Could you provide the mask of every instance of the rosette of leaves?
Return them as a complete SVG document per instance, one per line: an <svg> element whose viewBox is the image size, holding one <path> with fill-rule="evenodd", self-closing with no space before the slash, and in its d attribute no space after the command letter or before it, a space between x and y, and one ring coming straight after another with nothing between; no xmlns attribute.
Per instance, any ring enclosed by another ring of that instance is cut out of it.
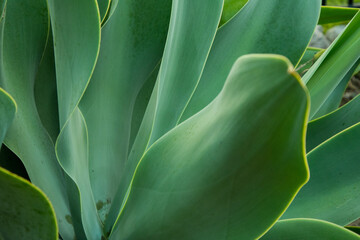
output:
<svg viewBox="0 0 360 240"><path fill-rule="evenodd" d="M1 132L6 146L21 159L32 182L46 194L55 210L59 233L63 239L259 239L360 239L357 235L343 227L359 217L358 164L359 119L357 98L338 110L339 102L347 83L359 64L360 48L360 15L351 10L320 8L320 1L250 0L244 6L221 1L156 0L62 0L9 0L0 2L2 15L0 39L0 84L5 101L1 101ZM2 216L13 228L0 228L4 239L10 230L20 226L24 228L42 224L50 234L43 237L33 235L25 239L56 239L57 228L48 220L29 214L41 205L51 207L37 189L38 200L30 201L23 215ZM319 50L307 48L317 22L332 22L331 14L349 23L346 29L330 47L316 55ZM18 192L12 196L15 200L34 193L34 187L28 193ZM0 196L9 195L10 187L1 188ZM11 186L12 180L4 178L1 186ZM297 70L305 67L306 72L301 78ZM47 211L49 219L55 218L51 211ZM14 209L23 209L14 201Z"/></svg>

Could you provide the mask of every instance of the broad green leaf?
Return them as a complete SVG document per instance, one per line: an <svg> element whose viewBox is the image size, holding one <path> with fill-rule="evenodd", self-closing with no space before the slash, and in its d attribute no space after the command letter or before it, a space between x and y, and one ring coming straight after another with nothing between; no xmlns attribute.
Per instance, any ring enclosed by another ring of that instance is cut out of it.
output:
<svg viewBox="0 0 360 240"><path fill-rule="evenodd" d="M81 124L78 128L76 133L69 130L74 128L74 124L78 123L78 105L85 91L95 67L100 47L100 17L96 1L81 0L77 1L68 0L62 1L49 0L48 5L51 19L54 47L57 89L60 126L61 127L60 136L66 137L67 141L56 142L56 151L60 164L65 167L65 172L72 175L66 177L66 187L69 197L69 203L77 238L81 239L85 237L79 228L84 228L87 239L98 239L101 235L101 225L98 219L96 209L92 204L92 192L90 184L79 182L79 177L74 177L73 171L78 170L78 175L85 176L89 173L89 167L80 167L82 163L88 159L77 159L75 155L86 156L87 152L82 152L82 148L76 149L75 153L71 152L74 148L74 143L86 133L81 134L78 132L84 129ZM61 151L64 149L69 149L69 157L75 156L73 159L66 159ZM72 161L72 164L64 165L64 158L68 161ZM85 211L82 207L90 207ZM59 138L57 141L63 140Z"/></svg>
<svg viewBox="0 0 360 240"><path fill-rule="evenodd" d="M199 1L187 0L174 0L172 6L172 16L170 20L169 33L167 37L165 48L158 76L158 96L154 122L151 137L149 144L150 145L171 129L176 126L185 108L199 81L205 65L212 44L214 40L217 29L220 19L223 6L223 1L213 1L210 3L206 0Z"/></svg>
<svg viewBox="0 0 360 240"><path fill-rule="evenodd" d="M49 13L51 18L54 46L56 69L57 84L60 124L62 128L78 104L82 96L89 81L96 62L100 45L100 18L96 1L80 0L75 1L71 0L55 1L57 0L48 0Z"/></svg>
<svg viewBox="0 0 360 240"><path fill-rule="evenodd" d="M250 0L234 18L220 28L218 31L200 82L183 115L181 121L190 117L202 109L215 98L222 88L227 75L236 59L243 55L251 53L273 53L286 56L295 65L298 63L310 40L315 28L320 12L320 0L305 0L301 1L295 0Z"/></svg>
<svg viewBox="0 0 360 240"><path fill-rule="evenodd" d="M270 229L261 240L310 240L314 239L319 240L359 240L360 236L342 227L329 222L319 220L315 219L303 219L299 218L299 219L282 220L276 223L273 228Z"/></svg>
<svg viewBox="0 0 360 240"><path fill-rule="evenodd" d="M360 122L360 96L358 96L352 100L348 103L335 111L329 114L322 117L309 122L307 132L307 139L306 143L307 147L307 153L313 149L320 144L333 136L349 127Z"/></svg>
<svg viewBox="0 0 360 240"><path fill-rule="evenodd" d="M95 201L99 208L100 218L104 221L111 205L124 171L124 166L128 156L133 109L139 92L147 79L161 59L165 43L169 21L171 5L171 1L145 0L138 1L130 0L123 0L116 9L103 27L101 33L101 48L98 61L89 85L79 106L84 116L88 128L89 144L89 169L83 171L89 171Z"/></svg>
<svg viewBox="0 0 360 240"><path fill-rule="evenodd" d="M215 100L199 113L173 129L153 144L145 154L137 167L130 192L110 239L207 239L254 239L262 235L276 220L286 208L300 187L307 181L308 175L304 152L304 125L307 118L308 97L297 74L293 70L289 61L283 57L275 55L250 55L241 58L234 64L224 88Z"/></svg>
<svg viewBox="0 0 360 240"><path fill-rule="evenodd" d="M173 1L172 10L169 29L164 52L157 80L157 95L154 119L149 119L150 123L144 123L151 127L151 139L147 135L144 142L149 146L168 131L177 125L180 117L199 80L212 44L219 22L223 5L223 1L215 1L210 4L206 1ZM129 185L136 166L146 148L138 148L138 143L135 147L137 152L131 150L125 169L124 183L120 185L119 194L123 196L116 199L123 199ZM122 205L117 204L117 209ZM118 210L111 210L116 212L118 215Z"/></svg>
<svg viewBox="0 0 360 240"><path fill-rule="evenodd" d="M106 16L109 10L110 6L111 0L97 0L98 5L100 14L100 18L101 22L104 22Z"/></svg>
<svg viewBox="0 0 360 240"><path fill-rule="evenodd" d="M332 222L343 226L350 223L360 217L360 205L359 207L360 196L359 185L360 177L359 173L360 169L359 154L360 156L360 125L359 123L339 133L311 151L308 155L308 159L311 176L310 180L301 190L283 216L284 219L297 217L314 218Z"/></svg>
<svg viewBox="0 0 360 240"><path fill-rule="evenodd" d="M341 80L349 73L359 58L360 54L360 14L358 13L343 32L321 56L303 77L303 80L306 84L309 90L311 98L311 104L310 119L314 118L319 110L339 84L341 84Z"/></svg>
<svg viewBox="0 0 360 240"><path fill-rule="evenodd" d="M239 12L242 7L249 1L247 0L225 0L224 2L224 6L221 18L220 25L222 25L224 24L232 18L235 14Z"/></svg>
<svg viewBox="0 0 360 240"><path fill-rule="evenodd" d="M47 198L40 190L23 179L15 175L0 167L0 239L57 239L57 227L53 209ZM11 96L7 94L4 90L0 88L0 148L6 133L6 132L14 118L16 110L16 105Z"/></svg>
<svg viewBox="0 0 360 240"><path fill-rule="evenodd" d="M53 44L52 35L49 31L49 35L45 50L39 66L35 81L34 90L36 106L43 125L46 129L54 143L60 131L59 126L58 100L57 98L56 79Z"/></svg>
<svg viewBox="0 0 360 240"><path fill-rule="evenodd" d="M6 16L2 23L2 28L0 42L1 47L0 54L0 85L8 92L12 95L17 103L18 111L5 139L5 143L23 162L32 182L40 188L50 199L55 209L61 234L64 238L73 239L74 235L73 226L66 221L66 216L70 215L66 190L65 190L63 173L57 161L53 144L38 115L34 98L34 83L42 55L44 51L49 28L49 23L46 0L37 0L35 1L7 1Z"/></svg>
<svg viewBox="0 0 360 240"><path fill-rule="evenodd" d="M321 7L321 11L320 18L318 24L340 23L346 23L350 21L356 15L359 10L355 8L334 7L332 7L334 6L323 6Z"/></svg>
<svg viewBox="0 0 360 240"><path fill-rule="evenodd" d="M97 213L96 207L91 190L89 172L84 170L89 170L88 161L88 145L86 124L81 112L77 107L70 118L66 123L57 140L56 149L58 160L65 171L71 178L75 182L79 192L81 202L79 206L81 212L83 225L87 239L96 240L102 238L102 225Z"/></svg>
<svg viewBox="0 0 360 240"><path fill-rule="evenodd" d="M15 175L0 167L0 239L37 239L58 240L58 233L55 215L54 211L47 197L36 187L25 180Z"/></svg>

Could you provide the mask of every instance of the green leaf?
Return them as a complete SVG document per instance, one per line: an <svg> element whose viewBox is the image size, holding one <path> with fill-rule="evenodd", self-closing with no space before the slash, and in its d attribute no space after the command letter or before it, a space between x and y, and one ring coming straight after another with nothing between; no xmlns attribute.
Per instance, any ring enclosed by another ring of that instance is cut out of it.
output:
<svg viewBox="0 0 360 240"><path fill-rule="evenodd" d="M58 138L56 146L56 151L58 159L62 167L75 183L78 188L80 199L80 209L82 222L87 239L101 239L102 233L102 225L98 215L94 199L91 190L89 172L85 170L89 170L88 161L88 147L86 123L79 109L77 107L70 118L66 123Z"/></svg>
<svg viewBox="0 0 360 240"><path fill-rule="evenodd" d="M43 239L54 240L58 239L58 233L54 210L46 196L37 188L25 180L11 173L4 169L0 168L0 239Z"/></svg>
<svg viewBox="0 0 360 240"><path fill-rule="evenodd" d="M91 184L95 200L99 207L100 218L104 221L108 213L121 178L124 174L124 166L127 159L129 150L132 119L132 114L137 97L142 87L160 61L163 52L168 29L171 5L171 1L143 0L139 1L124 1L115 10L101 30L101 49L96 67L88 87L80 103L79 107L83 114L88 128L89 146L89 169L83 169L90 172ZM121 202L115 204L121 205Z"/></svg>
<svg viewBox="0 0 360 240"><path fill-rule="evenodd" d="M110 8L110 6L111 0L97 0L99 10L100 14L100 18L101 22L104 22L107 14Z"/></svg>
<svg viewBox="0 0 360 240"><path fill-rule="evenodd" d="M216 33L217 28L220 19L223 1L215 1L210 4L204 1L173 1L169 30L157 81L157 96L154 116L147 125L151 127L151 135L145 137L146 145L144 147L149 146L168 131L177 125L180 117L199 80ZM137 152L132 151L130 154L124 177L125 184L120 184L119 194L123 196L116 197L121 202L127 190L137 163L144 152L147 148L139 148L138 144L135 147ZM117 210L112 210L118 214L121 204L117 204Z"/></svg>
<svg viewBox="0 0 360 240"><path fill-rule="evenodd" d="M5 137L7 129L8 129L12 122L15 115L16 109L16 104L12 97L1 88L0 89L0 124L1 122L0 129L0 147Z"/></svg>
<svg viewBox="0 0 360 240"><path fill-rule="evenodd" d="M298 190L307 180L308 174L304 153L304 125L307 118L308 98L298 76L293 70L289 61L283 57L272 55L250 55L241 58L234 64L224 88L215 100L199 113L173 129L153 144L145 154L136 170L129 195L110 239L207 239L254 239L262 235L276 220L286 208ZM272 94L276 89L277 95Z"/></svg>
<svg viewBox="0 0 360 240"><path fill-rule="evenodd" d="M5 14L6 4L7 0L0 0L0 24L2 20L3 19Z"/></svg>
<svg viewBox="0 0 360 240"><path fill-rule="evenodd" d="M73 226L66 221L66 216L70 214L66 190L65 190L63 173L57 161L53 144L39 117L34 98L34 84L39 65L45 48L49 27L47 5L45 0L39 0L35 1L7 1L6 16L1 23L2 27L0 39L1 50L0 53L0 84L5 90L11 94L17 103L18 110L14 120L6 136L5 143L23 162L33 184L37 186L49 197L56 211L61 234L65 238L70 239L74 239L74 233Z"/></svg>
<svg viewBox="0 0 360 240"><path fill-rule="evenodd" d="M55 56L59 111L60 123L61 128L65 123L78 104L89 82L92 73L94 69L98 54L100 45L100 17L98 11L97 5L95 1L81 0L76 1L70 0L57 1L53 0L48 0L49 13L51 18Z"/></svg>
<svg viewBox="0 0 360 240"><path fill-rule="evenodd" d="M220 19L222 9L223 5L223 1L213 1L210 3L206 0L201 1L183 0L173 1L172 14L170 21L169 31L158 77L158 96L155 117L149 146L176 125L199 81L212 45Z"/></svg>
<svg viewBox="0 0 360 240"><path fill-rule="evenodd" d="M295 65L299 62L310 40L317 22L320 11L320 0L306 0L301 1L295 0L250 0L238 14L218 30L216 37L199 84L186 109L181 119L183 121L198 112L215 98L222 88L227 75L236 59L243 55L253 53L273 53L286 56Z"/></svg>
<svg viewBox="0 0 360 240"><path fill-rule="evenodd" d="M34 92L36 105L39 116L43 125L46 129L54 143L60 131L57 94L54 52L53 45L52 35L49 31L49 35L45 50L40 63L36 76L34 88Z"/></svg>
<svg viewBox="0 0 360 240"><path fill-rule="evenodd" d="M304 76L303 80L306 84L309 90L311 98L311 104L310 119L312 119L316 116L318 117L317 113L332 94L334 90L351 70L354 71L353 67L358 60L360 55L360 28L358 27L360 23L360 14L358 13L343 32L321 56Z"/></svg>
<svg viewBox="0 0 360 240"><path fill-rule="evenodd" d="M332 6L323 6L321 7L321 11L320 18L318 24L340 23L347 23L357 14L359 10L355 8L334 7Z"/></svg>
<svg viewBox="0 0 360 240"><path fill-rule="evenodd" d="M333 136L349 127L360 122L360 96L358 96L352 100L348 103L335 111L329 114L322 117L309 122L308 126L307 135L307 139L306 143L307 147L307 153L313 149L320 144Z"/></svg>
<svg viewBox="0 0 360 240"><path fill-rule="evenodd" d="M225 0L224 2L224 6L221 18L220 25L222 25L224 24L231 19L234 15L238 13L243 6L249 1L247 0Z"/></svg>
<svg viewBox="0 0 360 240"><path fill-rule="evenodd" d="M343 226L350 223L355 220L360 216L360 205L359 207L360 196L359 185L360 177L359 173L360 169L359 155L360 155L359 141L360 131L360 125L359 123L339 133L326 141L311 151L308 155L308 159L311 176L310 180L301 190L288 209L283 216L284 219L297 217L314 218L332 222Z"/></svg>
<svg viewBox="0 0 360 240"><path fill-rule="evenodd" d="M0 239L57 239L57 227L53 209L47 198L40 190L23 179L15 175L0 167ZM10 95L0 88L0 148L6 132L14 118L16 110L16 104Z"/></svg>
<svg viewBox="0 0 360 240"><path fill-rule="evenodd" d="M265 236L260 239L263 240L303 240L307 239L326 240L359 240L360 238L359 236L344 228L335 224L315 219L290 219L288 220L282 220L276 223Z"/></svg>
<svg viewBox="0 0 360 240"><path fill-rule="evenodd" d="M340 106L344 93L349 82L354 74L354 73L360 62L360 57L358 60L350 69L344 76L343 78L336 87L330 94L326 100L314 116L313 119L323 116L335 110Z"/></svg>

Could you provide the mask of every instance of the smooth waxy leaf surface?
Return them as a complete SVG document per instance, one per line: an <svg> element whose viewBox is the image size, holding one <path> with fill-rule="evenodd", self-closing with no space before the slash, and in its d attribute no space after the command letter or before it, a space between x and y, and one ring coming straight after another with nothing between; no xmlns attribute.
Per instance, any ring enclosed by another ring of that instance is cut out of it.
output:
<svg viewBox="0 0 360 240"><path fill-rule="evenodd" d="M265 240L302 240L306 239L327 240L359 240L360 236L342 227L329 222L322 221L314 219L290 219L288 220L282 220L276 223L265 236L260 239Z"/></svg>
<svg viewBox="0 0 360 240"><path fill-rule="evenodd" d="M199 111L214 99L220 91L223 85L227 75L236 59L243 55L251 53L273 53L283 55L290 59L293 65L297 64L302 56L310 40L317 22L320 11L320 0L307 0L303 1L291 0L269 0L265 1L259 0L250 0L232 19L218 30L216 37L199 84L182 117L182 121L190 117Z"/></svg>
<svg viewBox="0 0 360 240"><path fill-rule="evenodd" d="M63 168L66 172L76 184L80 195L79 195L81 202L75 206L81 208L76 210L81 214L82 222L87 239L94 239L92 240L100 239L102 235L102 225L97 213L95 202L91 191L90 180L88 169L88 145L86 124L82 114L77 107L59 135L56 146L58 160ZM75 198L75 202L80 200Z"/></svg>
<svg viewBox="0 0 360 240"><path fill-rule="evenodd" d="M182 113L200 78L214 38L220 19L223 1L214 1L208 4L207 0L200 1L184 0L173 1L172 8L172 17L170 23L166 44L158 77L158 96L154 124L150 141L150 145L177 124Z"/></svg>
<svg viewBox="0 0 360 240"><path fill-rule="evenodd" d="M46 129L50 136L53 142L55 143L57 138L60 131L57 94L56 81L55 64L53 44L52 37L52 33L49 32L49 35L45 50L39 66L35 81L34 89L35 101L39 116L43 125Z"/></svg>
<svg viewBox="0 0 360 240"><path fill-rule="evenodd" d="M38 189L23 179L15 175L0 167L0 239L57 239L57 227L53 209L45 195ZM0 148L5 135L5 134L15 115L16 107L14 100L4 91L0 87Z"/></svg>
<svg viewBox="0 0 360 240"><path fill-rule="evenodd" d="M34 84L40 61L44 51L49 28L47 5L45 0L39 0L37 1L7 1L6 16L2 23L3 27L0 40L1 44L0 85L14 97L18 107L18 111L5 139L5 143L23 162L32 182L42 190L50 199L57 213L57 219L63 237L71 239L74 237L73 225L66 221L66 216L70 214L67 196L64 184L64 179L62 170L57 161L53 144L39 117L36 106L34 96Z"/></svg>
<svg viewBox="0 0 360 240"><path fill-rule="evenodd" d="M242 7L246 4L248 0L225 0L224 2L224 6L221 18L220 25L222 25L231 19Z"/></svg>
<svg viewBox="0 0 360 240"><path fill-rule="evenodd" d="M253 239L259 237L272 225L285 209L300 187L306 182L308 174L304 156L304 125L307 109L307 96L297 76L285 58L272 55L252 55L241 58L234 64L224 88L215 100L199 113L170 131L151 146L138 165L127 200L110 239ZM282 151L284 145L288 151ZM278 94L274 96L275 89Z"/></svg>
<svg viewBox="0 0 360 240"><path fill-rule="evenodd" d="M334 7L331 6L323 6L321 7L321 11L320 18L318 24L340 23L346 23L350 21L357 13L359 10L355 8Z"/></svg>
<svg viewBox="0 0 360 240"><path fill-rule="evenodd" d="M165 43L169 21L171 5L171 1L144 0L140 1L121 1L103 27L101 33L101 49L94 73L79 106L84 115L88 131L89 143L89 169L83 169L90 172L91 184L95 200L99 207L100 218L104 221L119 185L121 177L124 173L124 167L129 149L131 129L132 115L137 96L141 88L161 59ZM121 205L121 202L116 204Z"/></svg>
<svg viewBox="0 0 360 240"><path fill-rule="evenodd" d="M307 144L307 153L313 149L320 144L338 133L351 126L360 122L360 98L359 96L354 99L348 103L337 110L327 115L312 121L308 125L306 146Z"/></svg>
<svg viewBox="0 0 360 240"><path fill-rule="evenodd" d="M359 143L360 129L360 124L356 124L331 138L311 151L308 155L308 159L311 176L310 181L301 189L299 193L283 216L284 219L297 217L316 218L332 222L343 226L350 223L355 220L360 216L360 205L359 207L360 196L359 185L360 177L359 173L360 169L359 157L360 153Z"/></svg>
<svg viewBox="0 0 360 240"><path fill-rule="evenodd" d="M309 90L311 98L311 104L310 119L314 119L315 116L318 117L317 113L325 103L328 98L339 85L348 73L354 71L357 66L354 67L358 61L360 54L360 28L358 27L360 23L360 14L358 13L343 32L321 56L303 77L303 80L306 84Z"/></svg>
<svg viewBox="0 0 360 240"><path fill-rule="evenodd" d="M54 240L58 239L57 226L54 211L47 197L37 188L25 180L11 173L4 169L0 168L0 239L45 239Z"/></svg>
<svg viewBox="0 0 360 240"><path fill-rule="evenodd" d="M70 115L78 104L87 86L96 61L100 45L100 17L98 11L97 5L95 1L81 0L80 1L66 0L62 1L48 0L49 11L51 19L54 45L56 67L57 87L58 92L60 125L62 127L68 119Z"/></svg>
<svg viewBox="0 0 360 240"><path fill-rule="evenodd" d="M117 198L123 199L132 178L136 165L146 148L138 148L145 143L145 147L150 145L177 124L182 113L199 80L212 44L219 23L223 2L221 1L215 1L210 4L206 1L173 1L171 19L166 43L157 81L157 95L155 109L154 119L150 119L150 124L147 123L151 130L143 129L147 132L151 132L151 139L149 134L135 145L136 151L131 151L127 165L125 169L126 174L120 187ZM117 209L122 205L117 204ZM117 215L119 211L114 211ZM143 132L139 134L143 135Z"/></svg>
<svg viewBox="0 0 360 240"><path fill-rule="evenodd" d="M107 14L109 10L110 6L111 0L97 0L98 5L100 14L100 19L102 23L104 21Z"/></svg>
<svg viewBox="0 0 360 240"><path fill-rule="evenodd" d="M354 73L359 65L360 61L360 57L357 62L353 65L343 77L335 88L330 94L314 116L313 119L323 116L335 110L340 106L342 98L347 87L349 82L354 74Z"/></svg>

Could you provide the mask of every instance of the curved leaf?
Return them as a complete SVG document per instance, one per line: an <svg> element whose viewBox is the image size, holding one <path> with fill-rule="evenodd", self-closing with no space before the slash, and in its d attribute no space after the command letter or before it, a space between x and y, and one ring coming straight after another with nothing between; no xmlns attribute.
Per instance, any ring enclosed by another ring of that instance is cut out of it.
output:
<svg viewBox="0 0 360 240"><path fill-rule="evenodd" d="M350 223L355 220L360 216L360 205L359 207L360 196L359 185L360 177L359 173L360 169L359 154L360 156L360 124L358 123L331 138L311 151L308 155L308 160L311 173L310 180L301 190L282 218L292 218L297 217L316 218L335 223L343 226Z"/></svg>
<svg viewBox="0 0 360 240"><path fill-rule="evenodd" d="M249 1L247 0L225 0L224 2L224 6L221 18L220 25L222 25L224 24L231 19L234 15L238 13L243 6Z"/></svg>
<svg viewBox="0 0 360 240"><path fill-rule="evenodd" d="M38 0L36 1L7 1L6 16L2 22L3 28L1 32L0 71L0 85L13 96L17 103L18 110L13 123L8 131L5 143L23 162L32 182L36 185L49 197L56 211L61 234L65 238L72 239L74 235L73 225L66 221L66 216L70 214L66 190L65 191L63 172L57 161L53 144L47 132L44 128L38 114L34 98L34 83L40 62L44 51L49 29L49 23L46 0Z"/></svg>
<svg viewBox="0 0 360 240"><path fill-rule="evenodd" d="M0 168L0 238L7 239L45 239L54 240L58 239L57 227L54 210L46 196L37 188L28 182L4 169Z"/></svg>
<svg viewBox="0 0 360 240"><path fill-rule="evenodd" d="M48 0L48 4L52 27L54 46L56 70L60 124L61 128L65 123L78 104L84 92L96 63L100 45L100 18L95 0L77 0L79 1L67 0L60 1L52 0Z"/></svg>
<svg viewBox="0 0 360 240"><path fill-rule="evenodd" d="M263 240L302 240L306 239L327 240L359 240L360 236L359 236L344 228L329 222L322 221L315 219L291 219L287 220L282 220L276 223L265 236L260 239Z"/></svg>
<svg viewBox="0 0 360 240"><path fill-rule="evenodd" d="M16 104L12 97L1 88L0 89L0 121L1 125L0 130L0 143L1 145L3 141L7 130L11 124L15 115L16 109Z"/></svg>
<svg viewBox="0 0 360 240"><path fill-rule="evenodd" d="M154 119L150 119L150 124L146 123L151 127L151 133L150 138L145 138L147 146L149 146L168 131L177 125L180 117L199 80L217 30L223 5L223 1L213 1L211 4L206 1L182 1L173 1L172 6L172 10L169 29L163 56L157 80L157 95ZM135 145L138 152L131 151L125 173L124 179L125 183L120 185L119 194L123 196L118 199L123 199L129 185L136 166L146 148L138 149L139 145ZM117 204L118 209L121 205ZM134 156L140 156L135 159Z"/></svg>
<svg viewBox="0 0 360 240"><path fill-rule="evenodd" d="M360 96L358 96L352 100L348 103L335 111L329 114L315 120L309 122L307 132L307 139L306 144L307 148L307 152L309 152L317 146L328 139L340 132L351 126L360 122Z"/></svg>
<svg viewBox="0 0 360 240"><path fill-rule="evenodd" d="M272 225L285 209L301 186L307 181L308 174L304 154L303 141L308 99L298 76L291 68L289 61L283 57L270 55L250 55L241 58L234 64L224 88L215 100L198 114L176 127L152 145L143 157L136 170L129 195L110 239L217 239L254 239L260 236ZM277 89L277 95L272 94ZM262 121L266 115L267 121Z"/></svg>
<svg viewBox="0 0 360 240"><path fill-rule="evenodd" d="M37 188L21 178L0 167L0 239L57 239L57 228L54 211L46 196ZM7 94L4 90L0 88L0 148L6 132L14 118L16 110L16 105L11 96Z"/></svg>
<svg viewBox="0 0 360 240"><path fill-rule="evenodd" d="M98 5L100 14L100 18L101 22L104 22L105 19L107 14L108 14L109 9L110 9L111 0L97 0Z"/></svg>
<svg viewBox="0 0 360 240"><path fill-rule="evenodd" d="M99 207L99 213L101 218L104 222L121 179L124 174L124 166L127 159L131 129L132 113L137 96L141 88L161 59L168 29L171 1L145 0L138 1L128 0L121 0L119 5L103 27L101 33L101 48L98 61L89 85L80 103L79 107L84 115L88 129L89 143L89 169L94 198Z"/></svg>
<svg viewBox="0 0 360 240"><path fill-rule="evenodd" d="M326 100L322 105L313 118L315 119L322 116L327 114L335 110L340 106L341 102L343 96L347 86L352 77L356 72L356 68L359 66L360 62L360 57L358 60L350 69L344 76L343 78L336 87L330 94Z"/></svg>
<svg viewBox="0 0 360 240"><path fill-rule="evenodd" d="M332 7L334 6L323 6L321 7L321 11L320 18L318 24L340 23L346 23L350 21L357 14L359 10L355 8L334 7Z"/></svg>
<svg viewBox="0 0 360 240"><path fill-rule="evenodd" d="M46 129L54 143L60 131L57 94L56 83L55 63L54 56L53 42L51 32L49 35L45 50L38 69L36 76L34 88L35 101L39 116L43 125Z"/></svg>
<svg viewBox="0 0 360 240"><path fill-rule="evenodd" d="M321 56L303 77L303 80L306 84L309 90L311 98L311 106L310 119L313 119L321 108L328 98L349 72L358 60L360 55L360 28L358 27L360 23L360 13L358 13L343 32Z"/></svg>
<svg viewBox="0 0 360 240"><path fill-rule="evenodd" d="M87 239L96 240L101 239L102 233L102 226L96 210L96 206L93 197L90 184L90 179L88 169L88 145L86 123L79 109L77 107L70 118L66 123L57 140L56 149L57 157L63 168L76 184L80 195L80 207L79 211L81 212L83 225Z"/></svg>
<svg viewBox="0 0 360 240"><path fill-rule="evenodd" d="M223 1L212 1L210 4L207 0L199 1L187 0L174 0L172 7L172 16L170 22L169 31L158 77L158 96L155 116L151 138L149 144L150 145L176 125L200 79L207 58L216 33L217 27L219 23L223 5Z"/></svg>
<svg viewBox="0 0 360 240"><path fill-rule="evenodd" d="M203 108L215 98L222 88L227 75L236 59L243 55L251 53L273 53L286 56L295 65L299 62L310 40L316 25L320 11L320 0L305 0L301 1L295 0L250 0L241 10L238 14L218 30L216 37L199 84L184 113L181 120L182 121L192 116Z"/></svg>

